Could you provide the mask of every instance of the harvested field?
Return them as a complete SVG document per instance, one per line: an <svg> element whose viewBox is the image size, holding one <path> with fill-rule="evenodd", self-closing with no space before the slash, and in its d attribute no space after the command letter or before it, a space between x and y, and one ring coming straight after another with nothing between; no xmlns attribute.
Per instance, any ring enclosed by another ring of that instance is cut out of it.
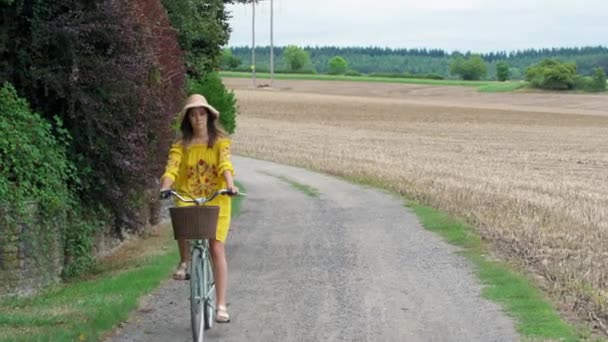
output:
<svg viewBox="0 0 608 342"><path fill-rule="evenodd" d="M226 79L227 85L236 91L240 109L238 132L234 137L234 153L300 166L385 185L410 197L465 218L479 228L481 235L493 245L500 254L513 258L544 278L543 286L564 304L562 309L571 310L599 325L608 323L608 95L517 94L480 94L468 88L313 81L278 81L274 90L248 88L250 80Z"/></svg>

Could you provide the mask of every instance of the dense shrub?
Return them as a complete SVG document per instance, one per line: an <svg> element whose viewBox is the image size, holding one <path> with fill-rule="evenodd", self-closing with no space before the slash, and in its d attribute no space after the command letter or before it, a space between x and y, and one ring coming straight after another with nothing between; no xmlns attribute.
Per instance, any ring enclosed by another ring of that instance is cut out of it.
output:
<svg viewBox="0 0 608 342"><path fill-rule="evenodd" d="M465 59L464 57L458 56L451 62L450 67L450 72L452 75L456 75L460 76L463 80L479 80L483 78L487 75L487 66L485 62L481 56L477 55L472 55Z"/></svg>
<svg viewBox="0 0 608 342"><path fill-rule="evenodd" d="M234 70L239 67L242 63L241 59L233 55L231 49L227 48L226 48L222 50L222 52L220 60L220 68L223 70Z"/></svg>
<svg viewBox="0 0 608 342"><path fill-rule="evenodd" d="M597 67L594 71L594 73L592 79L590 90L596 92L605 91L607 87L606 80L606 76L605 71L601 68Z"/></svg>
<svg viewBox="0 0 608 342"><path fill-rule="evenodd" d="M54 235L60 232L64 255L63 272L65 276L75 276L89 269L92 262L91 250L94 229L104 224L93 218L101 216L94 213L84 219L78 204L69 188L69 184L75 184L75 169L67 155L67 146L70 141L70 137L59 119L55 117L55 126L30 109L27 101L18 97L15 90L10 84L5 83L0 90L0 166L0 213L0 228L5 229L23 221L34 228L23 231L21 239L29 244L35 243L35 253L47 256L32 259L39 263L48 262L37 266L39 271L54 272L52 256L56 253L54 241L58 238Z"/></svg>
<svg viewBox="0 0 608 342"><path fill-rule="evenodd" d="M328 63L328 73L332 75L340 75L345 74L348 69L348 62L343 57L339 56L335 56L329 60Z"/></svg>
<svg viewBox="0 0 608 342"><path fill-rule="evenodd" d="M298 46L290 45L285 48L282 56L285 64L290 72L296 72L304 70L310 69L311 62L310 53Z"/></svg>
<svg viewBox="0 0 608 342"><path fill-rule="evenodd" d="M496 76L497 80L502 82L507 81L510 77L510 68L508 63L504 61L498 61L496 65Z"/></svg>
<svg viewBox="0 0 608 342"><path fill-rule="evenodd" d="M19 98L13 86L6 82L0 89L0 151L0 206L17 210L25 210L23 202L34 202L43 206L48 216L64 215L72 200L69 190L68 185L74 176L74 169L66 154L66 146L69 141L69 136L63 128L60 120L56 118L55 127L38 114L31 111L26 100ZM9 218L5 215L2 219Z"/></svg>
<svg viewBox="0 0 608 342"><path fill-rule="evenodd" d="M226 45L229 39L230 29L228 24L229 14L225 7L225 3L242 2L249 2L244 0L237 1L227 0L194 1L186 0L161 0L167 11L172 24L178 31L180 45L185 54L186 67L189 76L199 79L219 67L222 53L221 47Z"/></svg>
<svg viewBox="0 0 608 342"><path fill-rule="evenodd" d="M153 183L163 166L164 153L160 153L172 137L168 124L181 103L183 97L184 71L176 36L167 19L162 6L157 0L142 0L129 2L113 1L59 0L51 2L28 0L16 0L10 5L1 5L7 35L0 35L1 50L0 79L12 81L16 88L32 102L33 107L47 118L58 115L73 138L69 153L70 160L77 166L79 196L84 205L108 207L117 227L138 228L145 223L140 211L146 204L140 195Z"/></svg>
<svg viewBox="0 0 608 342"><path fill-rule="evenodd" d="M606 76L602 68L596 68L592 76L585 76L577 75L575 83L575 89L590 92L601 92L606 90Z"/></svg>
<svg viewBox="0 0 608 342"><path fill-rule="evenodd" d="M526 80L534 87L543 89L558 90L574 89L577 76L577 69L575 63L567 63L552 59L546 59L528 68L526 72Z"/></svg>

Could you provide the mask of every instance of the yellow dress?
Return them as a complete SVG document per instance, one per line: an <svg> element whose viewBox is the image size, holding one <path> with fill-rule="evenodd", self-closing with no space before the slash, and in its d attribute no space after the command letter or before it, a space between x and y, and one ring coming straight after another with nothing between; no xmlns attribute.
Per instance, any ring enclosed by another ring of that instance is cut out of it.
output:
<svg viewBox="0 0 608 342"><path fill-rule="evenodd" d="M196 198L203 197L210 197L215 191L228 187L222 175L227 169L234 175L234 169L230 160L230 140L222 137L210 148L205 144L194 144L187 147L180 142L173 144L170 150L167 166L162 178L167 177L174 181L174 188L176 192ZM220 209L216 239L220 241L225 242L229 230L231 214L231 197L222 195L205 205L219 206ZM195 204L182 202L176 199L176 206L186 206Z"/></svg>

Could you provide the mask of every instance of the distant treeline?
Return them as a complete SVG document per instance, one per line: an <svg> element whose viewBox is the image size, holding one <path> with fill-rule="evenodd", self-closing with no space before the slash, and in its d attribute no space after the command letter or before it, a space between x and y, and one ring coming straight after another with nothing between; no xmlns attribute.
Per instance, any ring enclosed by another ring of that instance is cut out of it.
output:
<svg viewBox="0 0 608 342"><path fill-rule="evenodd" d="M469 57L473 52L449 52L439 49L397 49L374 47L327 47L303 47L310 55L310 63L307 67L311 72L328 73L328 61L335 56L340 56L347 60L349 71L367 74L372 73L420 74L435 74L450 78L450 63L458 56ZM502 51L480 54L487 64L488 68L488 78L493 80L496 76L496 63L500 61L506 61L511 69L511 79L521 79L525 77L525 72L528 67L546 58L556 58L563 61L576 63L580 75L591 75L595 67L601 67L608 72L608 47L599 46L591 47L529 49L508 52ZM233 70L250 70L251 47L231 47L232 55L241 60L241 64ZM266 71L269 67L270 47L256 47L256 68L260 71ZM279 71L288 69L283 56L284 47L274 47L275 69Z"/></svg>

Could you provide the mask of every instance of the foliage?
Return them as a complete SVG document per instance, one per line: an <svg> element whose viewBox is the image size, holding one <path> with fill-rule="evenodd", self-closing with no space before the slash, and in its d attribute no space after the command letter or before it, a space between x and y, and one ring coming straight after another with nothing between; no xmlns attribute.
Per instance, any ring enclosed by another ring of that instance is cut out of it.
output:
<svg viewBox="0 0 608 342"><path fill-rule="evenodd" d="M510 79L513 80L521 80L525 77L524 76L521 69L514 67L510 67L509 70Z"/></svg>
<svg viewBox="0 0 608 342"><path fill-rule="evenodd" d="M187 89L189 93L199 93L205 96L211 105L220 111L220 122L228 133L233 133L236 128L236 98L233 92L226 89L216 71L219 68L232 70L238 68L241 64L241 58L233 55L231 49L221 49L228 41L230 30L228 23L229 16L224 4L237 2L242 3L248 3L252 1L244 0L237 1L227 0L207 0L203 2L195 2L187 0L162 0L173 26L178 30L180 46L186 53L186 68L189 75Z"/></svg>
<svg viewBox="0 0 608 342"><path fill-rule="evenodd" d="M453 75L458 75L464 80L479 80L487 75L487 67L485 61L478 55L473 55L468 58L464 58L458 55L451 64L450 67L450 73Z"/></svg>
<svg viewBox="0 0 608 342"><path fill-rule="evenodd" d="M231 50L227 48L226 48L222 50L222 53L220 61L220 68L224 70L233 70L239 67L242 63L241 59L233 55Z"/></svg>
<svg viewBox="0 0 608 342"><path fill-rule="evenodd" d="M233 3L234 1L210 0L201 1L179 0L161 0L167 12L173 26L178 32L180 46L185 53L186 65L188 76L199 78L216 69L220 64L222 53L221 47L228 43L230 32L230 28L228 23L229 15L225 7L225 3ZM235 1L242 3L251 1Z"/></svg>
<svg viewBox="0 0 608 342"><path fill-rule="evenodd" d="M286 46L283 56L288 67L288 70L295 71L302 70L306 65L310 64L310 54L303 49L299 47L294 45Z"/></svg>
<svg viewBox="0 0 608 342"><path fill-rule="evenodd" d="M21 236L29 242L39 244L31 247L38 254L46 254L49 265L40 265L50 272L54 245L43 241L52 241L56 238L52 235L61 232L66 257L64 274L70 276L86 271L91 265L92 238L94 226L79 215L73 216L73 211L77 204L69 188L69 184L74 184L75 170L74 166L67 156L67 148L71 139L68 133L62 126L61 120L56 117L54 126L38 114L31 111L26 100L19 98L13 86L7 83L0 89L0 136L0 166L0 209L8 210L1 218L0 226L7 227L12 226L16 221L25 222L34 227L44 227L44 229L33 229L32 233L37 236ZM33 203L38 208L33 214ZM32 214L38 217L34 223Z"/></svg>
<svg viewBox="0 0 608 342"><path fill-rule="evenodd" d="M36 202L44 206L50 216L66 210L70 206L72 200L67 184L74 179L74 168L67 157L66 146L70 139L69 135L62 126L62 122L57 117L54 127L38 114L31 111L26 100L18 97L15 89L11 84L5 83L0 90L0 149L0 205L4 207L13 207L19 210L24 210L24 202Z"/></svg>
<svg viewBox="0 0 608 342"><path fill-rule="evenodd" d="M577 74L577 66L573 63L567 63L552 59L546 59L528 68L526 72L526 80L529 81L532 86L537 88L555 90L562 90L573 89L575 85Z"/></svg>
<svg viewBox="0 0 608 342"><path fill-rule="evenodd" d="M605 91L607 86L606 83L606 74L604 70L605 69L599 68L599 67L595 69L591 86L591 90L594 91Z"/></svg>
<svg viewBox="0 0 608 342"><path fill-rule="evenodd" d="M507 81L510 77L510 70L509 65L506 61L501 61L496 64L496 76L497 80L502 82Z"/></svg>
<svg viewBox="0 0 608 342"><path fill-rule="evenodd" d="M456 52L449 53L443 50L435 49L397 49L374 47L345 47L326 46L322 47L303 47L306 51L310 53L312 66L320 73L328 73L328 60L337 55L341 56L349 62L349 68L365 74L378 72L382 73L437 74L447 78L450 74L450 62L459 55L467 58L473 54L469 52L462 53ZM608 47L581 47L579 48L567 48L533 49L507 52L500 51L481 54L488 67L488 73L494 77L496 65L499 61L506 61L511 66L511 79L522 79L525 68L546 58L556 58L576 62L580 74L591 75L595 67L602 67L608 73ZM256 50L256 69L261 70L269 66L270 47L258 46ZM230 47L235 56L244 60L249 60L251 53L251 47ZM275 55L280 61L284 52L285 47L274 47ZM249 71L248 67L242 71Z"/></svg>
<svg viewBox="0 0 608 342"><path fill-rule="evenodd" d="M236 126L236 117L237 113L236 106L236 97L233 91L226 88L222 82L221 78L218 73L210 73L201 80L194 79L190 78L188 81L188 93L192 94L196 93L205 96L209 103L220 112L220 122L223 128L230 134L234 133Z"/></svg>
<svg viewBox="0 0 608 342"><path fill-rule="evenodd" d="M345 76L361 76L363 75L359 72L355 70L354 70L351 69L346 71Z"/></svg>
<svg viewBox="0 0 608 342"><path fill-rule="evenodd" d="M328 65L328 73L332 75L341 75L345 74L348 69L348 62L343 57L339 56L336 56L329 60Z"/></svg>
<svg viewBox="0 0 608 342"><path fill-rule="evenodd" d="M73 164L77 165L78 195L83 205L108 207L118 232L120 228L139 229L145 224L145 200L141 200L141 195L161 172L165 157L160 151L172 138L168 125L183 96L183 64L177 40L160 4L155 0L141 0L132 2L69 0L47 2L28 0L16 0L11 6L2 8L9 39L1 52L0 78L11 80L20 93L31 99L33 107L47 118L58 115L73 138L68 155Z"/></svg>

